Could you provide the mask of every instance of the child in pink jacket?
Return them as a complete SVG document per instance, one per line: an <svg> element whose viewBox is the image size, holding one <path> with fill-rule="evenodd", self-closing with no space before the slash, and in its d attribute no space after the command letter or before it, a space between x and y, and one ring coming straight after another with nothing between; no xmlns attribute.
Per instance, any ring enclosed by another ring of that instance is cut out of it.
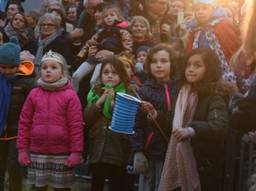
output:
<svg viewBox="0 0 256 191"><path fill-rule="evenodd" d="M82 159L83 145L83 126L82 111L80 102L67 77L67 65L65 59L59 54L55 52L49 51L42 58L40 77L38 81L38 87L32 90L25 101L20 117L17 142L17 147L19 154L19 161L22 166L28 166L28 184L32 184L32 190L47 190L48 185L52 187L56 190L71 190L73 182L73 167L81 163Z"/></svg>

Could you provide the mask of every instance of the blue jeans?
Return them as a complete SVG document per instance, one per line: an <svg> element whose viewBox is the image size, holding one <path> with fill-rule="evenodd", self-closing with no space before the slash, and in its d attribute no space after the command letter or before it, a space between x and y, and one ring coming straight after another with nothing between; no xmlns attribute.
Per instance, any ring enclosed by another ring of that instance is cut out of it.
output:
<svg viewBox="0 0 256 191"><path fill-rule="evenodd" d="M139 180L139 191L158 191L158 189L160 181L162 170L164 162L163 160L150 160L149 158L149 168L146 174L140 175Z"/></svg>

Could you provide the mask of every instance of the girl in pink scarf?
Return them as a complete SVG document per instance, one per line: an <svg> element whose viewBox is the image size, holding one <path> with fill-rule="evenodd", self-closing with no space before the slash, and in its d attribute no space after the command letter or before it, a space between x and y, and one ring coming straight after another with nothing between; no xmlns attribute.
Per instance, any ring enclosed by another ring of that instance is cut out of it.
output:
<svg viewBox="0 0 256 191"><path fill-rule="evenodd" d="M228 115L227 106L225 100L223 99L230 87L227 83L220 80L221 76L221 68L217 57L211 49L194 49L188 57L185 68L185 82L179 93L175 108L172 135L168 147L159 188L159 191L217 191L221 190L223 168L224 144L224 136L228 121Z"/></svg>

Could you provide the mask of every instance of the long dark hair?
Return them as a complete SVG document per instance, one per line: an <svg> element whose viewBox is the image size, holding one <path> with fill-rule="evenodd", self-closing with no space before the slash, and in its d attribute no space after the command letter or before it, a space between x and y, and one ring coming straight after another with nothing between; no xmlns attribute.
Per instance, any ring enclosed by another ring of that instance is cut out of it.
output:
<svg viewBox="0 0 256 191"><path fill-rule="evenodd" d="M185 76L185 72L188 61L193 55L200 55L206 68L206 70L203 79L197 84L196 88L199 90L206 87L210 84L216 82L220 80L222 76L222 71L219 59L215 53L214 51L209 48L199 48L193 50L186 56L184 68L183 73ZM186 81L185 77L184 75L184 80Z"/></svg>
<svg viewBox="0 0 256 191"><path fill-rule="evenodd" d="M127 73L121 61L115 56L112 56L102 61L102 64L100 72L100 79L102 76L102 72L104 68L107 64L110 64L116 71L119 76L122 83L124 83L125 87L128 88L129 86L129 79L127 75Z"/></svg>

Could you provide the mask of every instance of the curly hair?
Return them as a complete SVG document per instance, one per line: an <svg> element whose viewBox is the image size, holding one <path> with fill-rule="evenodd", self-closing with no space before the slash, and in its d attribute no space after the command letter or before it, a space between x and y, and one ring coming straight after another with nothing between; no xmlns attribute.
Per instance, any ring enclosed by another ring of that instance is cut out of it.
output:
<svg viewBox="0 0 256 191"><path fill-rule="evenodd" d="M112 57L108 57L108 58L103 60L102 63L101 69L100 72L100 78L102 77L102 73L105 66L109 64L115 69L120 78L121 82L123 82L125 85L127 89L129 86L129 79L126 71L121 61L115 56L110 56Z"/></svg>
<svg viewBox="0 0 256 191"><path fill-rule="evenodd" d="M175 71L176 60L174 55L173 50L172 50L170 45L162 43L158 44L149 49L149 50L146 61L145 66L145 70L148 74L149 78L154 79L154 77L151 71L150 66L153 60L153 56L158 52L163 50L167 52L169 55L169 60L171 64L170 77L171 78L172 78L176 70Z"/></svg>

